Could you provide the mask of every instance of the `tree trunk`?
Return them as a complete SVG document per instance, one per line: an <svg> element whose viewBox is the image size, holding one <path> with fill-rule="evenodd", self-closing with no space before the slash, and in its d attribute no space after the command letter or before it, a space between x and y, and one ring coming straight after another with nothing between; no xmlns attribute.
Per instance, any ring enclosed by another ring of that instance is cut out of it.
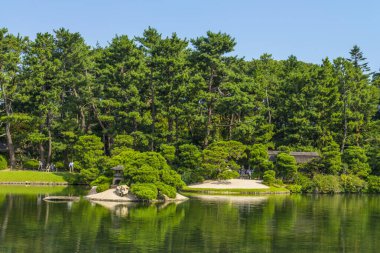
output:
<svg viewBox="0 0 380 253"><path fill-rule="evenodd" d="M208 117L206 126L206 130L204 142L204 147L207 147L209 143L209 139L208 141L210 135L211 129L210 131L212 120L211 121L212 113L212 109L210 105L208 107Z"/></svg>
<svg viewBox="0 0 380 253"><path fill-rule="evenodd" d="M208 104L208 108L207 121L205 135L204 143L204 147L207 147L209 143L209 138L211 130L212 118L212 101L209 101ZM211 72L209 79L208 86L208 92L211 93L212 93L212 86L213 82L214 72L212 69Z"/></svg>
<svg viewBox="0 0 380 253"><path fill-rule="evenodd" d="M152 116L151 133L151 140L150 147L151 151L154 151L154 139L155 131L156 113L155 96L155 88L153 82L153 75L151 70L150 76L150 80L151 98L151 112Z"/></svg>
<svg viewBox="0 0 380 253"><path fill-rule="evenodd" d="M267 86L265 90L266 94L266 100L268 108L268 122L270 125L272 120L271 117L272 117L271 113L271 109L269 99L268 93L268 89Z"/></svg>
<svg viewBox="0 0 380 253"><path fill-rule="evenodd" d="M11 124L8 119L5 126L7 143L9 155L9 161L11 170L12 169L14 169L16 165L15 151L12 137L11 128ZM2 88L3 92L3 100L4 102L6 115L9 117L12 113L11 112L11 106L8 101L7 96L4 90L4 88Z"/></svg>
<svg viewBox="0 0 380 253"><path fill-rule="evenodd" d="M233 139L232 138L232 129L234 118L234 114L232 114L230 118L229 131L229 140Z"/></svg>
<svg viewBox="0 0 380 253"><path fill-rule="evenodd" d="M49 126L48 133L48 149L47 160L47 164L50 164L51 163L52 153L52 139L50 127Z"/></svg>
<svg viewBox="0 0 380 253"><path fill-rule="evenodd" d="M9 154L9 158L10 168L13 169L15 168L16 164L15 153L14 146L10 129L10 124L8 121L6 124L6 134L8 150Z"/></svg>
<svg viewBox="0 0 380 253"><path fill-rule="evenodd" d="M105 155L110 156L111 154L111 150L110 152L111 146L111 139L109 135L107 134L109 133L107 133L103 135L104 149Z"/></svg>
<svg viewBox="0 0 380 253"><path fill-rule="evenodd" d="M347 136L347 111L346 113L347 109L347 100L345 100L344 103L344 108L343 110L344 118L343 135L341 147L341 153L343 153L345 148L345 144Z"/></svg>
<svg viewBox="0 0 380 253"><path fill-rule="evenodd" d="M168 131L167 142L170 143L171 143L173 138L172 139L173 133L172 135L173 129L173 120L170 116L168 119Z"/></svg>

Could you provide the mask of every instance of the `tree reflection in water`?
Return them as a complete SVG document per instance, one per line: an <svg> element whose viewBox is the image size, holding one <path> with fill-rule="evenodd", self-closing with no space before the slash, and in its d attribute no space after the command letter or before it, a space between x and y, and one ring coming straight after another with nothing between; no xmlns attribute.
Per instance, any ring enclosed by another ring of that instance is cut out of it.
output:
<svg viewBox="0 0 380 253"><path fill-rule="evenodd" d="M64 203L57 204L40 201L44 194L13 194L0 193L0 252L159 252L331 252L375 252L380 245L378 239L380 235L380 197L376 195L309 195L267 196L253 200L241 198L236 201L232 198L193 199L180 204L171 203L167 204L115 203L91 203L84 200L70 204Z"/></svg>

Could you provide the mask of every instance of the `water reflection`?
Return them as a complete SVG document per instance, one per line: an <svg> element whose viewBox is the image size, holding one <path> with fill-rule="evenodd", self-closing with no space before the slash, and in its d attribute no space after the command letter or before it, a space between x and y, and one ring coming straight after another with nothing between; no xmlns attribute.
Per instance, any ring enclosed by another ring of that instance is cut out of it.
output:
<svg viewBox="0 0 380 253"><path fill-rule="evenodd" d="M336 195L332 196L312 195L271 196L237 199L229 197L195 198L180 204L171 203L167 204L111 203L93 203L83 200L66 204L47 203L40 200L45 196L44 192L24 195L12 193L0 193L0 252L180 252L376 252L380 245L380 195Z"/></svg>

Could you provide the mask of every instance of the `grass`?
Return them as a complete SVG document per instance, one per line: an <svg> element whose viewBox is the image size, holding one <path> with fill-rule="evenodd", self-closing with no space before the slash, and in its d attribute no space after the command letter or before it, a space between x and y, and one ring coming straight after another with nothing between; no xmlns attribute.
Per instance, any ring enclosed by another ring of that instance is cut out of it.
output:
<svg viewBox="0 0 380 253"><path fill-rule="evenodd" d="M278 187L270 186L270 188L268 189L224 189L204 188L195 188L185 187L181 190L184 192L189 193L213 194L232 195L245 195L266 194L276 194L285 193L289 193L291 192L287 189L283 187Z"/></svg>
<svg viewBox="0 0 380 253"><path fill-rule="evenodd" d="M71 182L73 182L69 180L76 176L75 175L65 172L58 173L54 172L50 172L28 171L12 171L6 170L8 171L0 171L0 182L7 183L7 182L12 183L20 182L43 183L62 183L62 184Z"/></svg>
<svg viewBox="0 0 380 253"><path fill-rule="evenodd" d="M38 186L12 185L8 185L4 186L0 186L0 195L3 194L18 194L27 195L48 194L59 194L63 192L64 192L67 187L63 186Z"/></svg>

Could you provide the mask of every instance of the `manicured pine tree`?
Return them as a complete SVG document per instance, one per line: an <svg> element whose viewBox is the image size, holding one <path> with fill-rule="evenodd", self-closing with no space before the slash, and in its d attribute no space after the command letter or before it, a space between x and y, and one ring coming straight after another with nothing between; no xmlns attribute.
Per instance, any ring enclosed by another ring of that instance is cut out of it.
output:
<svg viewBox="0 0 380 253"><path fill-rule="evenodd" d="M1 106L3 109L1 112L1 122L4 123L5 129L5 133L9 155L9 164L11 169L15 168L16 164L15 148L13 135L14 125L16 125L18 121L22 119L21 115L16 113L13 109L13 102L18 96L21 82L20 78L21 66L21 54L25 51L27 39L20 36L16 36L9 33L7 29L3 28L0 28L0 94Z"/></svg>

